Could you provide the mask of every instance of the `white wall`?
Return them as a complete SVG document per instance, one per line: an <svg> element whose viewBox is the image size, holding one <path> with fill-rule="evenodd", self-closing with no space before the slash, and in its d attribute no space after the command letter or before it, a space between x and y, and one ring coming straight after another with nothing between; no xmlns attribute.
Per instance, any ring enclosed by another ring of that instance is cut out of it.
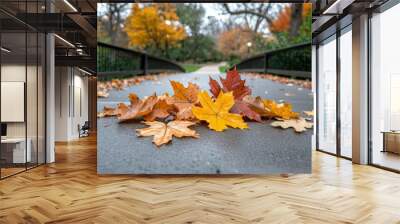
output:
<svg viewBox="0 0 400 224"><path fill-rule="evenodd" d="M56 77L55 106L55 125L56 129L55 136L55 141L70 141L79 137L78 129L78 125L83 125L88 119L88 78L81 72L78 69L70 67L56 67L55 75Z"/></svg>

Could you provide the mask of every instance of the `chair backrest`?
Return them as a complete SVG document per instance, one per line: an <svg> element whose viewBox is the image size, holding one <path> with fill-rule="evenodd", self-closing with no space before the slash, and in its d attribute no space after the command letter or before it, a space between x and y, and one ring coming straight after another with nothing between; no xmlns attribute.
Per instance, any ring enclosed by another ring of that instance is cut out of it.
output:
<svg viewBox="0 0 400 224"><path fill-rule="evenodd" d="M89 121L85 121L84 126L83 124L82 129L89 129L90 127L90 125Z"/></svg>

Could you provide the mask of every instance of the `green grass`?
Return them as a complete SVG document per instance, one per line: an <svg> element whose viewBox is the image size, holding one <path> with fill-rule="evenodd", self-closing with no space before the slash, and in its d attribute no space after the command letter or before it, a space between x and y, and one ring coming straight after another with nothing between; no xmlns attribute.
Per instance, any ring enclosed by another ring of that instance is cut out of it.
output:
<svg viewBox="0 0 400 224"><path fill-rule="evenodd" d="M226 73L226 70L230 67L228 65L224 65L219 67L219 72L222 73Z"/></svg>
<svg viewBox="0 0 400 224"><path fill-rule="evenodd" d="M201 66L196 64L183 64L182 67L184 68L186 73L194 72L195 71L201 68Z"/></svg>

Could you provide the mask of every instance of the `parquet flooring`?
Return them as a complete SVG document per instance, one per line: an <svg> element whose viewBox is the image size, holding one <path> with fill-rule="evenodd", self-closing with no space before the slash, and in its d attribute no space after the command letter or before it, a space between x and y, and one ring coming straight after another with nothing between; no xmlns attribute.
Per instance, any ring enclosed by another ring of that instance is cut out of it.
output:
<svg viewBox="0 0 400 224"><path fill-rule="evenodd" d="M251 176L247 175L225 176L100 176L96 175L96 141L95 136L66 144L57 144L56 163L40 167L7 179L0 181L0 223L161 223L335 223L400 223L400 175L372 167L355 165L348 161L318 152L313 152L313 175L266 176Z"/></svg>

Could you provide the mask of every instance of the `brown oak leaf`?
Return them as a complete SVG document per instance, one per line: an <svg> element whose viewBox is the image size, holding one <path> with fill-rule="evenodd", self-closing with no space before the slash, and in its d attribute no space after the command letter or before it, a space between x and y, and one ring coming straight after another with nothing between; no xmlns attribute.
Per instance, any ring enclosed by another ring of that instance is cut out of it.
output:
<svg viewBox="0 0 400 224"><path fill-rule="evenodd" d="M173 136L181 138L182 137L188 137L199 138L199 134L194 130L189 129L188 127L194 125L194 122L186 121L172 121L167 124L162 122L154 121L148 121L143 123L150 126L150 127L139 129L136 130L138 136L154 136L153 141L154 145L160 146L167 143L171 141Z"/></svg>

